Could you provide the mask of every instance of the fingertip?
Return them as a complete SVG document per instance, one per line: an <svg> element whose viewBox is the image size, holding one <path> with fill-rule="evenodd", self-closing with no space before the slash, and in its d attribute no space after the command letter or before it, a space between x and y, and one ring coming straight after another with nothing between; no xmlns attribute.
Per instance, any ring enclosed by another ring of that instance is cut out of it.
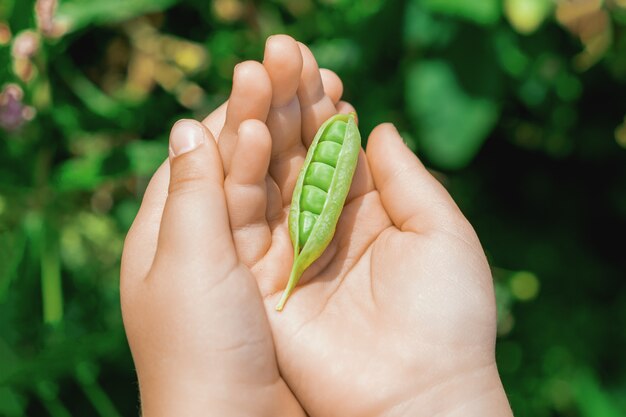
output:
<svg viewBox="0 0 626 417"><path fill-rule="evenodd" d="M355 120L358 126L358 116L355 108L349 103L345 101L339 101L336 105L337 111L338 113L343 114L349 114L353 113L355 117Z"/></svg>
<svg viewBox="0 0 626 417"><path fill-rule="evenodd" d="M244 121L240 124L237 144L233 159L232 168L229 175L240 183L252 184L260 181L264 179L268 169L270 160L272 143L270 134L266 125L259 120L252 119Z"/></svg>
<svg viewBox="0 0 626 417"><path fill-rule="evenodd" d="M262 147L262 150L266 150L269 152L271 149L271 139L269 131L265 123L255 119L249 119L241 123L238 132L239 139L238 144L241 143L241 146L247 146L253 144L257 147Z"/></svg>
<svg viewBox="0 0 626 417"><path fill-rule="evenodd" d="M280 53L286 50L294 50L299 52L298 42L290 36L285 34L276 34L268 37L265 46L265 50L266 58L268 53Z"/></svg>
<svg viewBox="0 0 626 417"><path fill-rule="evenodd" d="M266 42L263 64L267 71L272 87L272 105L278 107L286 105L295 97L298 87L303 64L301 53L295 40L287 35L272 35Z"/></svg>
<svg viewBox="0 0 626 417"><path fill-rule="evenodd" d="M233 85L226 112L224 129L220 132L220 149L226 165L229 161L234 139L230 136L234 135L242 121L250 119L266 120L270 108L272 97L272 88L269 76L264 66L258 62L254 61L244 61L235 67L233 78ZM225 134L230 137L224 137Z"/></svg>
<svg viewBox="0 0 626 417"><path fill-rule="evenodd" d="M322 81L323 87L326 94L330 97L334 104L338 104L343 94L343 83L338 75L334 72L328 69L323 68L319 70Z"/></svg>
<svg viewBox="0 0 626 417"><path fill-rule="evenodd" d="M438 227L448 227L452 223L465 227L463 217L458 208L449 194L438 180L434 178L419 159L406 144L395 126L390 123L384 123L374 128L369 137L366 154L376 188L379 192L382 203L394 224L402 231L422 232L425 228Z"/></svg>
<svg viewBox="0 0 626 417"><path fill-rule="evenodd" d="M393 123L384 123L375 127L372 131L368 139L366 150L367 159L372 171L375 180L378 178L380 186L380 180L387 177L397 171L413 166L417 168L421 171L425 171L424 166L404 142L399 132Z"/></svg>
<svg viewBox="0 0 626 417"><path fill-rule="evenodd" d="M170 157L175 158L194 150L206 142L207 142L207 137L210 133L202 124L194 120L188 119L181 119L176 122L172 128L170 133L169 144Z"/></svg>
<svg viewBox="0 0 626 417"><path fill-rule="evenodd" d="M221 159L217 148L217 144L208 128L198 121L187 119L183 119L176 122L171 130L169 147L170 159L170 191L186 186L189 179L206 178L211 181L220 182L223 178L223 171Z"/></svg>
<svg viewBox="0 0 626 417"><path fill-rule="evenodd" d="M311 54L310 50L306 45L299 41L296 41L297 44L304 58L305 54Z"/></svg>
<svg viewBox="0 0 626 417"><path fill-rule="evenodd" d="M269 77L263 65L257 61L249 60L237 64L233 71L233 94L237 86L249 88L251 87L255 88L255 93L271 93L271 85Z"/></svg>
<svg viewBox="0 0 626 417"><path fill-rule="evenodd" d="M301 106L308 106L319 102L326 95L323 86L322 81L317 63L310 49L298 41L303 63L298 91L298 95Z"/></svg>
<svg viewBox="0 0 626 417"><path fill-rule="evenodd" d="M389 122L385 122L378 125L373 129L371 135L374 136L378 136L386 134L390 134L392 135L399 136L399 133L397 129L393 123Z"/></svg>
<svg viewBox="0 0 626 417"><path fill-rule="evenodd" d="M400 139L401 141L400 135L397 129L393 123L386 122L378 125L373 129L369 136L367 146L367 152L368 152L375 147L379 146L378 142L396 139Z"/></svg>
<svg viewBox="0 0 626 417"><path fill-rule="evenodd" d="M322 123L332 116L337 113L335 105L331 99L324 90L320 73L317 63L309 48L301 43L298 43L303 59L303 67L297 94L300 105L302 122L301 128L302 132L302 140L306 147L311 142Z"/></svg>
<svg viewBox="0 0 626 417"><path fill-rule="evenodd" d="M262 65L257 61L252 60L248 60L237 63L234 68L234 76L245 76L253 72L257 69L262 69Z"/></svg>

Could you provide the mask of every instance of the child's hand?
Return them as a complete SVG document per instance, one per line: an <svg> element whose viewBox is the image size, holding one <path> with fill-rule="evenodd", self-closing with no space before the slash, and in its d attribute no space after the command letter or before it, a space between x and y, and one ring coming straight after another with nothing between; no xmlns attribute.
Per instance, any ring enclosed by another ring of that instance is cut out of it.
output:
<svg viewBox="0 0 626 417"><path fill-rule="evenodd" d="M155 256L149 268L142 258L150 254L155 243L141 240L130 243L124 254L122 305L125 324L140 382L143 416L206 415L208 409L214 415L304 415L278 372L272 337L254 277L238 258L228 223L228 215L223 187L223 169L216 143L207 128L195 121L180 121L173 128L170 137L170 177L169 192L162 215ZM264 126L260 121L251 121L242 126L242 133L257 125Z"/></svg>
<svg viewBox="0 0 626 417"><path fill-rule="evenodd" d="M266 203L255 200L259 187L264 187L272 143L265 120L278 138L284 119L298 118L296 135L300 136L300 107L295 96L300 84L300 94L307 94L307 82L299 83L301 72L312 70L309 66L303 70L300 52L295 41L286 37L275 37L268 41L264 65L252 62L241 63L235 70L232 93L227 105L219 108L202 123L182 120L173 127L170 138L170 159L157 171L148 188L140 211L127 238L123 255L121 293L124 321L139 377L143 415L210 415L301 416L305 414L279 374L271 332L257 284L247 266L257 250L247 251L244 242L246 216ZM335 113L335 103L350 111L349 105L338 102L341 95L341 82L332 72L323 73L328 95L322 90L316 99L325 105L327 114ZM313 113L321 108L318 104L302 111L303 127L310 135L318 121ZM228 162L224 167L213 136L219 136L220 147ZM315 68L318 81L321 73ZM227 195L231 210L227 210ZM277 195L278 207L283 208ZM224 168L228 174L224 181Z"/></svg>
<svg viewBox="0 0 626 417"><path fill-rule="evenodd" d="M377 127L369 136L367 151L362 153L352 188L331 244L322 257L305 274L282 313L272 311L281 293L262 291L276 346L281 374L310 416L512 416L497 370L494 352L496 329L495 301L490 269L474 231L443 187L424 167L403 142L396 129L388 123ZM263 282L266 272L253 267L257 280ZM283 284L291 266L288 262L283 269ZM275 231L272 246L281 236ZM286 248L281 257L290 257ZM251 236L247 239L253 243L258 239Z"/></svg>

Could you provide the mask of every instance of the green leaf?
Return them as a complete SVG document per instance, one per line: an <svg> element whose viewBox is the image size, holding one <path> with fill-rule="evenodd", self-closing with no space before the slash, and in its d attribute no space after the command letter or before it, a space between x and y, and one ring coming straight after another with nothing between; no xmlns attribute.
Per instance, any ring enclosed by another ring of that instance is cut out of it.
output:
<svg viewBox="0 0 626 417"><path fill-rule="evenodd" d="M410 46L414 45L425 46L442 46L446 45L452 40L456 27L456 23L439 16L435 16L423 7L419 0L413 0L408 3L405 13L404 34L405 43Z"/></svg>
<svg viewBox="0 0 626 417"><path fill-rule="evenodd" d="M92 405L102 417L120 417L121 415L117 410L106 391L101 387L97 380L99 369L94 363L82 362L77 365L76 376L80 386Z"/></svg>
<svg viewBox="0 0 626 417"><path fill-rule="evenodd" d="M85 106L95 114L113 121L121 125L126 125L132 118L132 114L120 102L104 93L99 87L90 80L76 67L69 60L64 57L58 57L55 63L59 74L78 98L82 101Z"/></svg>
<svg viewBox="0 0 626 417"><path fill-rule="evenodd" d="M92 190L103 181L107 178L100 172L106 155L94 153L80 158L71 159L65 162L57 168L56 174L54 177L54 183L58 190L62 191L75 190Z"/></svg>
<svg viewBox="0 0 626 417"><path fill-rule="evenodd" d="M93 190L104 181L114 178L118 178L129 173L134 165L138 165L142 168L146 166L152 167L156 164L152 162L155 160L154 154L146 153L146 159L140 163L136 161L141 157L136 154L132 156L128 154L126 149L119 147L106 152L101 151L91 153L65 161L57 169L55 173L53 182L56 188L60 191L83 190ZM160 163L166 157L167 153L161 154Z"/></svg>
<svg viewBox="0 0 626 417"><path fill-rule="evenodd" d="M572 384L576 393L575 398L578 404L580 415L583 417L593 417L597 416L610 417L618 417L624 415L611 395L604 390L594 373L588 369L582 368Z"/></svg>
<svg viewBox="0 0 626 417"><path fill-rule="evenodd" d="M423 0L424 6L432 11L464 19L483 25L491 25L495 23L499 20L501 13L501 0Z"/></svg>
<svg viewBox="0 0 626 417"><path fill-rule="evenodd" d="M3 0L0 4L0 20L6 21L11 16L13 7L14 5L14 0Z"/></svg>
<svg viewBox="0 0 626 417"><path fill-rule="evenodd" d="M15 232L9 231L0 231L0 304L7 294L11 284L16 277L18 268L23 259L25 254L26 240L25 235L21 229Z"/></svg>
<svg viewBox="0 0 626 417"><path fill-rule="evenodd" d="M61 264L56 233L52 232L47 228L41 231L43 235L40 251L41 284L42 294L43 316L44 322L48 324L55 325L61 322L64 308L61 269Z"/></svg>
<svg viewBox="0 0 626 417"><path fill-rule="evenodd" d="M420 130L420 143L422 151L434 164L447 169L458 169L464 167L471 161L494 126L499 114L499 106L493 99L470 95L463 89L449 65L445 61L422 61L408 71L406 98L410 115L418 125Z"/></svg>
<svg viewBox="0 0 626 417"><path fill-rule="evenodd" d="M57 18L61 21L68 25L68 31L71 32L93 24L109 24L129 19L143 14L161 11L173 5L178 0L73 0L61 2L57 12Z"/></svg>
<svg viewBox="0 0 626 417"><path fill-rule="evenodd" d="M8 387L0 387L0 415L8 417L16 417L24 415L25 403L24 398L12 389Z"/></svg>
<svg viewBox="0 0 626 417"><path fill-rule="evenodd" d="M362 61L362 52L358 43L348 39L335 39L329 40L321 41L310 47L321 67L331 68L337 71L344 71L348 69L354 70Z"/></svg>
<svg viewBox="0 0 626 417"><path fill-rule="evenodd" d="M147 176L151 176L168 156L168 146L167 141L133 141L127 145L125 151L129 161L132 172L138 175Z"/></svg>

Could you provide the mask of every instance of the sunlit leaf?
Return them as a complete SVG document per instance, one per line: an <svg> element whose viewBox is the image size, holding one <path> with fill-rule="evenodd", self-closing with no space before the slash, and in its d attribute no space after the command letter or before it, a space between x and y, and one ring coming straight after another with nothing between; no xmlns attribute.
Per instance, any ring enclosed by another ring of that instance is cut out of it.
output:
<svg viewBox="0 0 626 417"><path fill-rule="evenodd" d="M65 162L57 168L56 174L54 177L54 183L59 190L67 191L70 190L92 190L103 181L107 178L101 174L101 168L106 155L98 154L91 154L83 157L69 160Z"/></svg>
<svg viewBox="0 0 626 417"><path fill-rule="evenodd" d="M67 59L61 57L55 61L59 74L64 80L74 94L83 102L85 106L95 114L113 121L119 124L125 124L133 117L130 113L121 103L110 97L106 94Z"/></svg>
<svg viewBox="0 0 626 417"><path fill-rule="evenodd" d="M347 39L333 39L335 40L323 41L310 46L320 66L339 71L356 68L361 63L361 50L358 44L351 40Z"/></svg>
<svg viewBox="0 0 626 417"><path fill-rule="evenodd" d="M523 34L529 34L537 30L538 28L550 14L554 8L555 4L554 0L505 0L504 7L505 14L507 18L516 31Z"/></svg>
<svg viewBox="0 0 626 417"><path fill-rule="evenodd" d="M151 176L161 164L168 156L168 147L167 142L149 141L134 141L127 145L125 149L125 152L129 160L130 167L136 175Z"/></svg>
<svg viewBox="0 0 626 417"><path fill-rule="evenodd" d="M404 33L405 41L408 45L433 46L445 45L451 40L456 28L454 23L433 14L423 6L419 0L413 0L408 3L405 13L405 18Z"/></svg>
<svg viewBox="0 0 626 417"><path fill-rule="evenodd" d="M0 387L0 415L8 417L19 417L24 415L25 403L24 398L14 390L8 387Z"/></svg>
<svg viewBox="0 0 626 417"><path fill-rule="evenodd" d="M442 61L423 61L413 66L408 72L407 81L406 98L410 113L419 129L419 138L422 152L436 165L448 169L458 169L467 165L475 155L495 124L499 113L499 106L494 100L482 97L474 97L468 94L459 83L449 65Z"/></svg>
<svg viewBox="0 0 626 417"><path fill-rule="evenodd" d="M423 0L423 4L428 8L433 11L469 20L479 24L488 25L496 23L499 19L501 12L501 0L476 0L472 1L462 0Z"/></svg>
<svg viewBox="0 0 626 417"><path fill-rule="evenodd" d="M43 319L46 324L56 325L62 320L64 308L61 272L61 263L59 253L58 243L55 233L51 232L47 228L41 231L46 235L42 237L42 244L40 247L40 258L41 280L42 295L43 315Z"/></svg>
<svg viewBox="0 0 626 417"><path fill-rule="evenodd" d="M163 10L176 3L176 0L68 0L66 1L61 1L57 13L57 17L63 24L67 26L66 31L75 31L91 24L108 24L129 19L136 16Z"/></svg>
<svg viewBox="0 0 626 417"><path fill-rule="evenodd" d="M11 14L13 8L14 2L14 0L3 0L0 4L0 19L2 20L6 20Z"/></svg>

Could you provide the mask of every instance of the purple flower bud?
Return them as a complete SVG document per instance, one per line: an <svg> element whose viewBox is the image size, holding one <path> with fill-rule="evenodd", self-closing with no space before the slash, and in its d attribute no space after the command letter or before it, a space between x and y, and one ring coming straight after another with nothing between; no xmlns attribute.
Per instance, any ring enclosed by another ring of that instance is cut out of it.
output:
<svg viewBox="0 0 626 417"><path fill-rule="evenodd" d="M0 128L1 128L7 131L14 131L18 129L28 120L32 119L34 116L34 110L32 107L26 106L22 103L23 95L22 89L17 84L6 84L0 94Z"/></svg>

